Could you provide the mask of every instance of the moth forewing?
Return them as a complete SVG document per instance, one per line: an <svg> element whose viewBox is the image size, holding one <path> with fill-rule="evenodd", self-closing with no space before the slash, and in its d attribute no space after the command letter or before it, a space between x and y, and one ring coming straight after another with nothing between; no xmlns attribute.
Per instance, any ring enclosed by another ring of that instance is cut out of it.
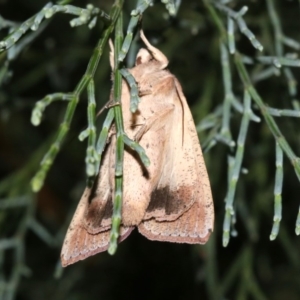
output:
<svg viewBox="0 0 300 300"><path fill-rule="evenodd" d="M168 137L168 155L166 158L167 162L158 185L154 190L152 194L151 201L147 209L144 220L138 227L140 232L148 238L152 240L166 241L184 243L205 243L213 229L214 213L211 191L208 177L193 119L180 85L177 79L173 77L174 86L177 96L174 96L174 102L175 106L173 122L171 127L172 131Z"/></svg>
<svg viewBox="0 0 300 300"><path fill-rule="evenodd" d="M146 169L135 152L125 146L123 170L123 188L122 223L127 226L138 225L142 220L150 201L150 197L153 187L157 183L161 170L163 164L161 152L164 152L165 140L159 137L165 135L166 125L169 122L164 122L164 114L161 119L162 123L158 124L155 121L162 111L165 111L166 107L165 103L150 103L153 99L153 91L149 94L144 95L136 113L131 113L129 109L130 103L129 93L127 84L123 82L122 102L124 114L124 129L129 138L138 141L140 145L144 148L151 162L150 166ZM140 64L130 70L139 84L140 91L147 88L142 82L143 75L138 76L135 74L144 74L146 71L142 71L145 66L144 64Z"/></svg>
<svg viewBox="0 0 300 300"><path fill-rule="evenodd" d="M112 134L108 144L105 149L100 167L99 173L94 182L92 187L87 189L91 191L90 192L88 200L86 207L85 213L82 220L82 226L91 234L96 234L103 231L110 229L111 225L111 217L113 209L112 201L113 197L114 185L114 175L115 155L115 151L116 139L115 134Z"/></svg>
<svg viewBox="0 0 300 300"><path fill-rule="evenodd" d="M161 99L172 109L169 113L168 120L168 128L161 137L165 142L165 152L160 152L163 159L163 167L157 185L154 186L151 194L151 201L145 215L144 219L149 219L154 217L160 220L175 220L185 211L189 209L194 202L196 198L193 191L193 187L196 181L196 173L191 171L194 167L194 162L189 159L189 155L183 147L184 141L183 139L185 127L183 121L183 107L175 90L174 77L165 71L159 71L166 77L161 79L161 83L166 85L168 89L164 88L157 91L156 98Z"/></svg>
<svg viewBox="0 0 300 300"><path fill-rule="evenodd" d="M64 241L61 253L61 260L64 267L71 264L88 257L107 250L109 245L112 209L112 193L114 168L112 171L112 166L114 163L114 157L113 153L115 148L115 139L112 138L105 151L98 176L95 180L93 187L87 187L82 196L75 212ZM129 235L134 228L121 226L119 242L123 240Z"/></svg>
<svg viewBox="0 0 300 300"><path fill-rule="evenodd" d="M195 167L198 179L197 181L201 189L201 196L198 200L199 206L202 210L201 214L201 221L203 224L202 230L204 233L208 233L207 239L213 230L214 224L214 208L212 195L210 183L206 167L197 132L190 109L185 98L179 81L175 78L176 89L180 98L183 104L185 113L184 112L185 123L189 132L189 136L192 141L191 143L194 156Z"/></svg>

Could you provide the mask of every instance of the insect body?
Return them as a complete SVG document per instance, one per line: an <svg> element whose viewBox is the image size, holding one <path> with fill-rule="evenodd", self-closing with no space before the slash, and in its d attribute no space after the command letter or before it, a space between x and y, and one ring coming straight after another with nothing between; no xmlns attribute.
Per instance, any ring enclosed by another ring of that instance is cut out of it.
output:
<svg viewBox="0 0 300 300"><path fill-rule="evenodd" d="M148 49L141 48L137 55L135 67L129 70L137 82L141 99L138 109L134 114L130 110L130 94L128 84L123 80L121 97L124 125L124 129L129 138L137 141L144 148L151 163L147 168L143 165L138 156L133 150L125 147L123 170L123 194L122 219L119 242L124 240L136 226L140 233L151 240L196 244L202 244L206 242L213 229L214 211L209 180L193 119L180 85L176 77L167 70L168 61L164 54L150 44L142 32L140 36ZM108 249L114 194L115 158L116 142L115 134L112 134L104 153L99 174L92 188L86 188L82 196L67 233L63 246L61 256L63 267Z"/></svg>

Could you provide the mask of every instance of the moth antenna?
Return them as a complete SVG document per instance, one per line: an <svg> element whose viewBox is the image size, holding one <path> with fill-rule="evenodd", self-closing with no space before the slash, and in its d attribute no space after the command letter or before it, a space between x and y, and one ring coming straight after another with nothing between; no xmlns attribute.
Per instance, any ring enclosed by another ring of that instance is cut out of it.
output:
<svg viewBox="0 0 300 300"><path fill-rule="evenodd" d="M149 51L155 59L156 60L161 63L161 65L160 69L165 69L167 66L169 62L167 58L161 51L150 44L150 43L145 36L143 30L140 31L140 36L142 40L146 46Z"/></svg>
<svg viewBox="0 0 300 300"><path fill-rule="evenodd" d="M111 39L109 39L109 43L110 51L109 55L110 65L113 71L114 67L114 47L113 43Z"/></svg>

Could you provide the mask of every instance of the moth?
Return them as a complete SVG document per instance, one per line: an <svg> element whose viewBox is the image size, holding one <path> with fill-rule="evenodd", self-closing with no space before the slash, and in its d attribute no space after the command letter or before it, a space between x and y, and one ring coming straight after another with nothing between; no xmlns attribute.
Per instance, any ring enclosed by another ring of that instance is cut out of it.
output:
<svg viewBox="0 0 300 300"><path fill-rule="evenodd" d="M141 30L141 38L146 47L139 50L134 68L128 69L137 82L141 101L135 114L130 111L130 91L127 83L123 79L121 101L125 131L129 138L137 141L145 150L151 162L149 168L144 166L135 152L125 146L123 170L123 193L122 216L119 243L127 238L135 227L142 235L151 240L195 244L202 244L206 243L213 229L214 217L214 210L209 179L192 116L180 84L176 77L167 70L168 60L162 52L150 44ZM103 155L99 173L91 188L87 187L82 196L67 232L61 252L61 259L63 267L108 249L114 196L116 138L112 127L110 137ZM111 51L111 64L113 64L113 52Z"/></svg>

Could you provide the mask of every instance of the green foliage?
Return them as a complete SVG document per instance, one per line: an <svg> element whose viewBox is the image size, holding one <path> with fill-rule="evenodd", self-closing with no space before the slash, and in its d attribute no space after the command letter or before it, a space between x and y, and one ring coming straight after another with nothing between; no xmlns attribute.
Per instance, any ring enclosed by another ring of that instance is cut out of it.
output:
<svg viewBox="0 0 300 300"><path fill-rule="evenodd" d="M120 299L119 291L125 289L129 299L152 299L165 298L186 299L202 298L217 299L298 299L300 295L299 287L300 259L297 249L299 242L294 233L300 235L299 184L300 173L299 146L297 128L300 115L297 85L300 62L297 56L300 49L298 21L299 2L269 0L252 2L246 1L185 1L165 0L153 2L149 0L125 1L94 1L82 9L83 1L61 1L44 5L39 0L19 3L19 16L13 4L3 5L3 14L0 18L1 41L0 46L0 158L2 162L0 188L0 299L88 299L114 299ZM145 165L151 164L143 148L137 142L129 139L123 129L121 98L121 81L123 75L131 90L131 112L137 111L139 100L136 83L125 67L131 67L137 50L139 25L147 32L147 36L168 56L172 73L179 77L195 117L211 180L216 210L216 228L208 244L204 247L149 242L134 236L123 244L116 253L119 231L123 188L122 173L124 146L129 146L138 154ZM97 262L94 267L84 262L71 267L55 281L52 277L55 268L56 275L62 273L58 261L60 246L71 216L82 190L80 183L86 178L91 182L98 171L110 127L115 123L117 144L115 174L115 194L110 247L108 252L116 255L110 259L105 253L88 260ZM114 37L113 99L107 103L111 85L107 51L108 39ZM108 113L96 120L96 111L104 105ZM169 267L163 264L169 259L176 266L176 270L164 273ZM106 263L116 269L111 276L104 272ZM146 288L141 292L136 285L130 286L138 278ZM157 257L158 265L151 259L144 269L145 259ZM144 274L156 273L151 283ZM42 281L38 277L39 271L48 275ZM78 135L80 142L87 140L86 145L70 138ZM31 291L32 287L41 291L42 297ZM289 282L289 289L284 289L285 281ZM135 275L126 276L132 270L136 271ZM181 274L179 282L174 275ZM145 290L154 290L145 296ZM40 240L48 246L41 246Z"/></svg>

